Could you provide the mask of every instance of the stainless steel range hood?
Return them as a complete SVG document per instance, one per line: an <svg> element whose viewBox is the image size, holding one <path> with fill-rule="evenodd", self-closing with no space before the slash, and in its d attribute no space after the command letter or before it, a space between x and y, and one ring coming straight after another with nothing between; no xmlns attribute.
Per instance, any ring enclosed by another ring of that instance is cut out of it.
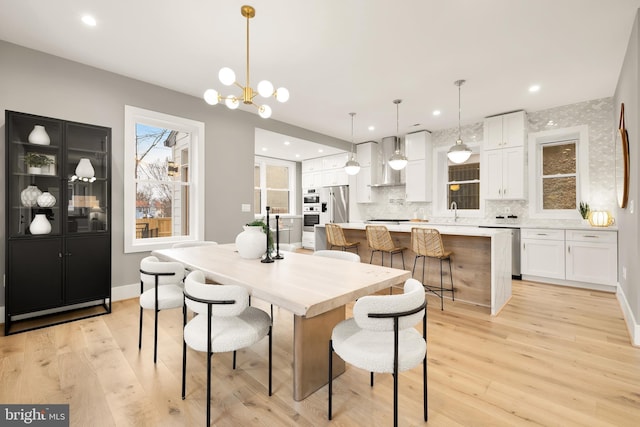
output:
<svg viewBox="0 0 640 427"><path fill-rule="evenodd" d="M388 163L389 158L393 155L396 149L400 149L400 152L404 153L404 139L394 136L382 138L380 146L380 163L378 167L380 168L379 178L379 182L371 184L371 187L388 187L404 185L404 170L398 171L391 168Z"/></svg>

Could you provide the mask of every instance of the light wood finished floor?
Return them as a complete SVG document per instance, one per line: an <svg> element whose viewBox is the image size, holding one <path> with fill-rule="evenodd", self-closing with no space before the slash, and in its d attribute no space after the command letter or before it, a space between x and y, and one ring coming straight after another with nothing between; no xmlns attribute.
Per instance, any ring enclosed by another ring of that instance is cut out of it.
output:
<svg viewBox="0 0 640 427"><path fill-rule="evenodd" d="M490 318L485 309L447 300L442 313L437 298L430 297L428 310L429 426L503 426L526 425L563 426L637 426L640 421L640 349L632 347L614 294L514 281L512 300L498 317ZM159 355L157 366L152 363L153 314L146 312L142 352L137 349L138 307L137 299L113 303L113 314L0 338L0 403L70 403L71 426L188 426L205 424L205 356L189 351L187 398L182 402L180 395L181 367L181 310L160 312ZM334 382L334 421L326 421L327 387L301 402L293 402L291 385L292 315L275 307L274 364L274 396L267 397L267 339L238 355L238 370L231 370L231 354L214 355L213 362L212 424L219 426L285 426L290 425L387 426L392 424L392 377L377 375L375 388L369 388L369 374L352 367ZM421 368L400 376L400 426L424 425L421 419ZM254 302L267 310L269 305Z"/></svg>

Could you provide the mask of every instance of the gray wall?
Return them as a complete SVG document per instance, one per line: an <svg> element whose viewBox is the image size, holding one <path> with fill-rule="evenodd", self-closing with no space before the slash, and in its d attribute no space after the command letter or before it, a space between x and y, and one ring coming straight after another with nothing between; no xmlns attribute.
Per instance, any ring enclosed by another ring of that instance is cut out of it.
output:
<svg viewBox="0 0 640 427"><path fill-rule="evenodd" d="M640 130L639 115L640 76L638 66L640 58L640 47L639 16L637 12L624 61L614 96L614 107L615 113L612 119L617 129L621 103L625 103L625 123L628 131L630 150L630 175L629 202L633 201L634 207L634 213L629 209L618 209L616 215L618 225L619 279L621 286L635 318L636 323L640 322L640 266L637 262L640 258L638 233L640 220L638 215L640 193L638 184L640 164L640 150L638 150L640 139ZM625 266L627 271L627 279L623 277L622 270Z"/></svg>
<svg viewBox="0 0 640 427"><path fill-rule="evenodd" d="M241 204L253 202L254 128L258 127L346 150L351 149L348 142L273 120L263 120L257 115L241 111L231 111L220 105L211 108L200 98L190 96L132 79L5 42L0 40L0 147L1 165L5 165L5 132L4 109L63 119L112 127L112 174L113 178L112 195L112 287L133 284L139 281L139 260L148 254L123 254L123 223L124 150L123 141L125 104L204 122L206 130L206 171L205 238L221 242L232 242L242 229L242 225L252 220L252 214L240 212ZM5 273L5 212L4 207L0 212L0 269ZM3 205L5 198L5 185L0 188L0 195ZM0 297L0 305L4 305L4 292ZM212 81L216 75L216 70L212 70Z"/></svg>

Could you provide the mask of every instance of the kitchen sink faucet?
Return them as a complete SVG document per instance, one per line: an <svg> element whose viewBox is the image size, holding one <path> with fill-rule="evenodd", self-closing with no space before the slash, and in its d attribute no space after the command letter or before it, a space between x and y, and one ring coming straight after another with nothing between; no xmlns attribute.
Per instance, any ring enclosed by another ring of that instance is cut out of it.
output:
<svg viewBox="0 0 640 427"><path fill-rule="evenodd" d="M457 204L454 200L452 203L451 201L450 209L453 210L454 214L454 222L457 222L458 217L457 214Z"/></svg>

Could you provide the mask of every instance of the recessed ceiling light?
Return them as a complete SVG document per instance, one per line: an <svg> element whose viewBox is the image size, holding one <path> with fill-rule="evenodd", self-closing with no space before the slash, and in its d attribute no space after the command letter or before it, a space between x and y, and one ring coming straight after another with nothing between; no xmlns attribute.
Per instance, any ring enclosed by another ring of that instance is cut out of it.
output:
<svg viewBox="0 0 640 427"><path fill-rule="evenodd" d="M528 90L532 93L537 92L541 89L540 85L535 84L535 85L530 86Z"/></svg>
<svg viewBox="0 0 640 427"><path fill-rule="evenodd" d="M323 153L323 149L318 149L319 154L320 153Z"/></svg>
<svg viewBox="0 0 640 427"><path fill-rule="evenodd" d="M376 128L372 125L368 127L369 132L370 131L374 131L375 129Z"/></svg>
<svg viewBox="0 0 640 427"><path fill-rule="evenodd" d="M298 158L300 157L300 154L295 154L295 157Z"/></svg>
<svg viewBox="0 0 640 427"><path fill-rule="evenodd" d="M82 22L89 26L91 26L93 27L97 25L97 23L94 17L90 15L84 15L82 18Z"/></svg>
<svg viewBox="0 0 640 427"><path fill-rule="evenodd" d="M433 116L439 116L441 113L441 111L439 110L434 110L432 113Z"/></svg>
<svg viewBox="0 0 640 427"><path fill-rule="evenodd" d="M265 147L263 147L262 150L263 152L269 150Z"/></svg>
<svg viewBox="0 0 640 427"><path fill-rule="evenodd" d="M284 141L284 145L288 145L286 146L290 145L290 141Z"/></svg>

